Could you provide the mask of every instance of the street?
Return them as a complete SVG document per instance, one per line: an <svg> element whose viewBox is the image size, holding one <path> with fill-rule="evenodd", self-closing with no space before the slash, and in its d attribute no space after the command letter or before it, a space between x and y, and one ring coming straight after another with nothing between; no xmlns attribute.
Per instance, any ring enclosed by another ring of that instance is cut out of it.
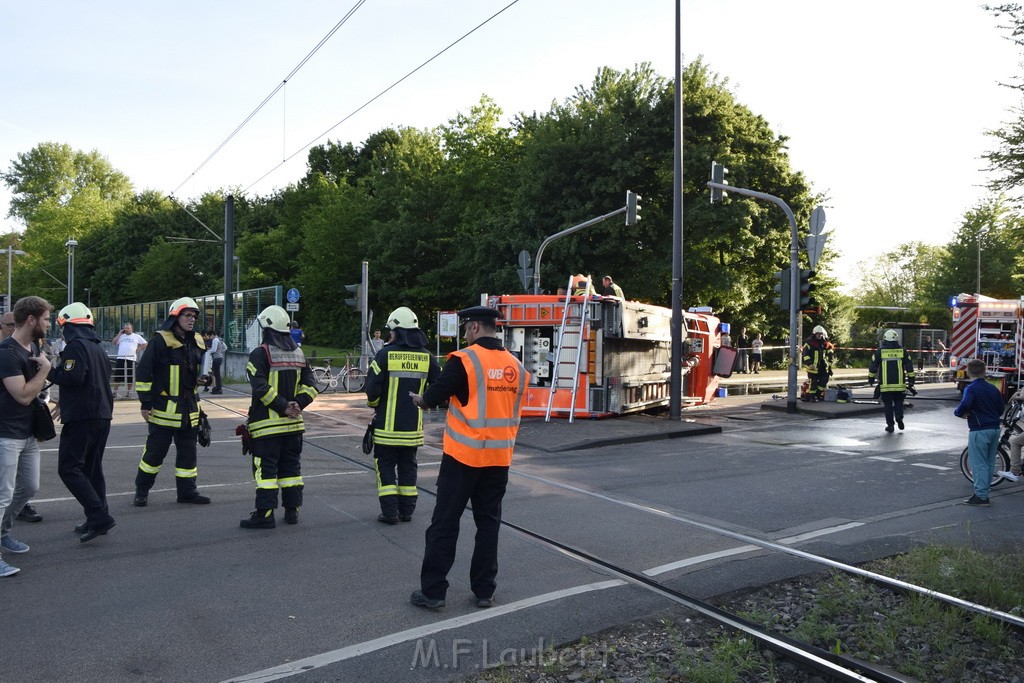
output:
<svg viewBox="0 0 1024 683"><path fill-rule="evenodd" d="M669 608L663 599L507 528L502 532L496 608L477 610L467 583L473 520L466 514L446 608L433 613L411 606L433 499L422 492L413 523L380 525L372 463L358 448L370 412L359 395L325 394L308 411L303 465L305 500L298 525L256 531L237 528L252 508L254 484L234 432L249 398L233 388L203 404L213 423L213 445L200 451L199 488L214 499L207 507L175 503L172 459L166 460L146 508L132 508L133 479L147 431L134 401L119 401L105 459L110 509L118 524L108 535L82 545L71 529L84 517L56 476L56 440L43 445L42 488L34 501L43 523L16 523L12 534L32 546L28 554L3 554L22 573L0 581L9 614L2 627L0 664L8 681L178 681L271 680L293 672L297 681L395 680L438 681L469 675L480 666L527 661L532 652ZM1024 505L1020 484L994 488L991 509L960 506L971 490L956 464L967 437L966 423L951 416L957 395L951 384L925 385L907 413L906 431L886 435L880 413L831 419L759 409L769 397L743 396L684 412L684 423L646 416L545 425L542 420L524 421L504 507L504 520L667 583L699 598L821 569L808 561L750 546L687 522L691 520L855 564L923 543L951 541L995 549L1015 541ZM444 412L427 413L428 445L420 450L420 487L433 490Z"/></svg>

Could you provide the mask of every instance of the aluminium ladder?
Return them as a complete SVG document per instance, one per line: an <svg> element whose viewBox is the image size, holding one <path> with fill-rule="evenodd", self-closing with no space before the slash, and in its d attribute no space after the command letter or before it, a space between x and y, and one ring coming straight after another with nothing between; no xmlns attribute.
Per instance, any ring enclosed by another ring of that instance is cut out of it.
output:
<svg viewBox="0 0 1024 683"><path fill-rule="evenodd" d="M568 420L572 424L576 408L575 404L579 385L579 377L584 348L584 332L588 322L589 306L590 276L577 285L583 287L584 294L580 303L572 303L572 291L573 279L570 275L555 354L553 375L545 415L545 422L550 422L553 400L557 390L571 388L571 395Z"/></svg>

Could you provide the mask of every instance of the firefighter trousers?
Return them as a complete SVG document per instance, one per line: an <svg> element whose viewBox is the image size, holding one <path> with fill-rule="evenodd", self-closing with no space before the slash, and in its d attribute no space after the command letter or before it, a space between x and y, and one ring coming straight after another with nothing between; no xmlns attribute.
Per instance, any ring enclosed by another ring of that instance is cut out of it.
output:
<svg viewBox="0 0 1024 683"><path fill-rule="evenodd" d="M377 489L382 514L391 519L397 516L411 517L415 510L417 499L417 448L375 444L374 449L374 460L377 477Z"/></svg>
<svg viewBox="0 0 1024 683"><path fill-rule="evenodd" d="M135 481L136 491L145 495L152 486L173 441L176 448L175 467L175 477L178 499L191 498L197 494L197 429L192 427L184 428L170 428L150 423L148 436Z"/></svg>
<svg viewBox="0 0 1024 683"><path fill-rule="evenodd" d="M467 503L471 503L476 530L475 543L470 566L470 587L478 598L491 598L496 587L498 538L501 521L501 506L507 485L509 468L501 466L475 468L461 463L447 454L443 454L437 481L437 494L431 523L426 532L426 546L421 571L421 590L429 599L445 598L449 584L446 577L455 560L460 521Z"/></svg>
<svg viewBox="0 0 1024 683"><path fill-rule="evenodd" d="M253 439L252 467L256 486L255 506L258 511L278 508L278 489L281 493L281 505L286 508L297 508L302 505L304 485L301 475L301 454L303 442L303 436L301 432L263 437Z"/></svg>
<svg viewBox="0 0 1024 683"><path fill-rule="evenodd" d="M82 505L90 528L97 528L108 524L112 519L108 512L105 481L102 465L102 460L111 424L110 419L89 419L66 423L62 426L58 452L58 473L61 480L72 495Z"/></svg>
<svg viewBox="0 0 1024 683"><path fill-rule="evenodd" d="M905 395L903 391L883 391L879 393L884 407L886 424L890 427L894 425L894 421L898 422L902 422L904 417L904 401Z"/></svg>
<svg viewBox="0 0 1024 683"><path fill-rule="evenodd" d="M822 372L818 373L808 373L809 385L808 391L809 395L814 396L820 399L824 398L826 388L829 382L830 374L827 372Z"/></svg>

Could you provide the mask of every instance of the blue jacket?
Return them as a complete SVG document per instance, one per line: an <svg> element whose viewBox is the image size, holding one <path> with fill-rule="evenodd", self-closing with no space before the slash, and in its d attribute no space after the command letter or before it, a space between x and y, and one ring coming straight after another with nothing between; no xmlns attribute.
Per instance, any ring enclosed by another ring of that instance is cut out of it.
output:
<svg viewBox="0 0 1024 683"><path fill-rule="evenodd" d="M1002 396L996 387L983 378L978 378L965 387L962 398L954 413L958 417L967 417L970 431L975 431L993 429L999 429L1004 403Z"/></svg>

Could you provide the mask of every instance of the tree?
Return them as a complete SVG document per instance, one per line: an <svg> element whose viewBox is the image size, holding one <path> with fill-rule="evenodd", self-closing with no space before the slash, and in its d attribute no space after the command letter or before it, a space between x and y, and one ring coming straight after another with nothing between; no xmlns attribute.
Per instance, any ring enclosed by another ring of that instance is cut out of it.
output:
<svg viewBox="0 0 1024 683"><path fill-rule="evenodd" d="M1024 109L1018 108L1012 112L1014 118L1002 127L987 133L998 141L997 149L982 155L990 163L989 170L994 171L998 174L990 183L990 187L997 192L1018 193L1024 179ZM997 17L1003 17L1008 23L999 27L1010 32L1009 39L1019 47L1024 47L1024 9L1019 3L1008 3L994 6L985 6L986 10L990 11ZM1024 78L1017 77L1005 85L1024 94ZM1022 198L1017 194L1015 198L1019 202Z"/></svg>

